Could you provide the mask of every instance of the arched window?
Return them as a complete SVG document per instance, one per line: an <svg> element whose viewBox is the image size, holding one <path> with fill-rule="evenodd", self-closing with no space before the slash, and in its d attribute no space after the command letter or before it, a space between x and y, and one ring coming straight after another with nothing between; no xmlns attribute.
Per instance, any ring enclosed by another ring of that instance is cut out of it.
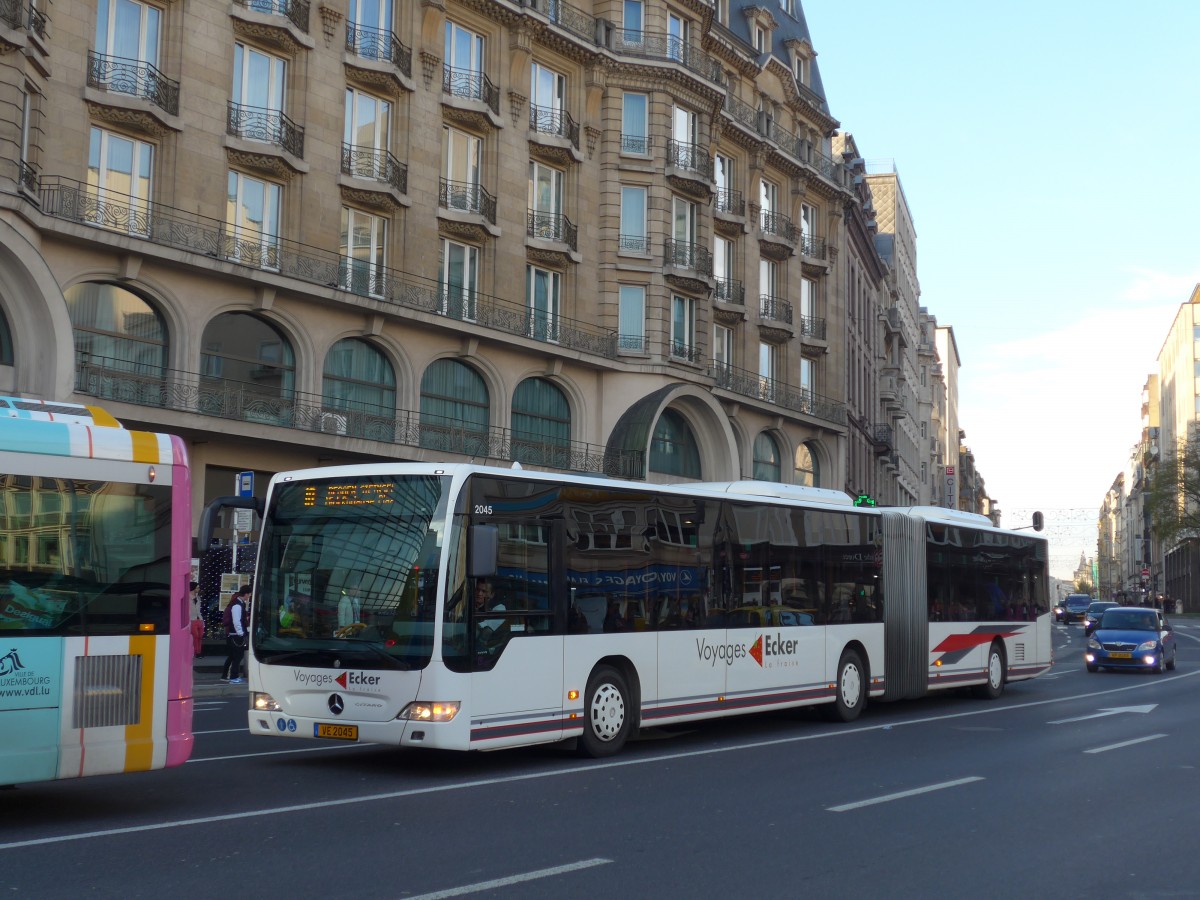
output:
<svg viewBox="0 0 1200 900"><path fill-rule="evenodd" d="M13 342L10 327L6 318L2 311L0 311L0 365L10 366L14 366L14 355Z"/></svg>
<svg viewBox="0 0 1200 900"><path fill-rule="evenodd" d="M766 432L760 432L755 439L753 447L753 479L774 482L779 482L781 478L781 460L779 448L775 438Z"/></svg>
<svg viewBox="0 0 1200 900"><path fill-rule="evenodd" d="M341 434L349 434L379 440L393 441L396 404L395 375L390 361L372 344L358 338L347 338L337 342L327 354L323 373L321 430Z"/></svg>
<svg viewBox="0 0 1200 900"><path fill-rule="evenodd" d="M64 293L73 330L78 377L85 380L90 374L111 373L126 373L144 377L157 387L163 379L168 357L167 330L162 315L142 297L123 287L105 283L83 283L68 288ZM80 385L85 391L90 385Z"/></svg>
<svg viewBox="0 0 1200 900"><path fill-rule="evenodd" d="M694 434L685 419L678 412L668 409L663 412L655 428L651 444L649 469L657 473L682 476L697 479L701 477L700 457Z"/></svg>
<svg viewBox="0 0 1200 900"><path fill-rule="evenodd" d="M491 456L488 439L489 419L489 394L482 377L473 369L457 360L444 359L433 362L426 370L421 381L420 414L420 447L475 456Z"/></svg>
<svg viewBox="0 0 1200 900"><path fill-rule="evenodd" d="M205 328L201 344L201 405L218 403L224 414L269 424L293 425L292 408L295 380L295 364L294 351L286 337L268 322L249 313L226 313L212 320ZM236 405L226 406L233 399Z"/></svg>
<svg viewBox="0 0 1200 900"><path fill-rule="evenodd" d="M565 458L570 443L571 415L567 398L556 385L544 378L534 377L523 380L514 392L511 419L512 441L512 458L518 461L569 469L569 459Z"/></svg>
<svg viewBox="0 0 1200 900"><path fill-rule="evenodd" d="M795 484L820 487L821 483L818 458L808 444L802 444L797 449L795 455Z"/></svg>

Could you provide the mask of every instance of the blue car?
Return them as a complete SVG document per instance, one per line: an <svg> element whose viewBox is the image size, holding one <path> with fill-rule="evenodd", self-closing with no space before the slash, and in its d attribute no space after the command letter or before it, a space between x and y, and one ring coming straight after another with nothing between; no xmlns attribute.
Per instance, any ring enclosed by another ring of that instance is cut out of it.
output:
<svg viewBox="0 0 1200 900"><path fill-rule="evenodd" d="M1104 611L1097 625L1087 640L1085 659L1087 672L1095 672L1102 668L1144 669L1158 673L1176 668L1176 644L1174 632L1163 614L1155 609L1135 607L1114 607Z"/></svg>

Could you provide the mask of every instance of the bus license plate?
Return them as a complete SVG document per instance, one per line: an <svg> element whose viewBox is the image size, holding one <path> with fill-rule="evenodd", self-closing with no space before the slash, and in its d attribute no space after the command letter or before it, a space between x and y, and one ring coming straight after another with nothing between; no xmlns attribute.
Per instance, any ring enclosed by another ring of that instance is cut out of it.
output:
<svg viewBox="0 0 1200 900"><path fill-rule="evenodd" d="M358 726L354 725L333 724L327 723L316 723L314 729L314 737L323 738L354 741L358 741Z"/></svg>
<svg viewBox="0 0 1200 900"><path fill-rule="evenodd" d="M1132 654L1128 652L1113 652L1109 654L1109 658L1118 659L1130 659L1132 656Z"/></svg>

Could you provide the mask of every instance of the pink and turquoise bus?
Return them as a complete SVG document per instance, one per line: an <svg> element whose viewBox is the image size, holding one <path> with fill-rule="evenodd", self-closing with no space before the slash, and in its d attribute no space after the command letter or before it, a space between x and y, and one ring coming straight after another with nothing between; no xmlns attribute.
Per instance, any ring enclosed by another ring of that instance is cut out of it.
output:
<svg viewBox="0 0 1200 900"><path fill-rule="evenodd" d="M183 764L192 751L192 645L188 591L191 552L190 481L186 449L178 437L125 429L101 408L0 396L0 785L154 769Z"/></svg>

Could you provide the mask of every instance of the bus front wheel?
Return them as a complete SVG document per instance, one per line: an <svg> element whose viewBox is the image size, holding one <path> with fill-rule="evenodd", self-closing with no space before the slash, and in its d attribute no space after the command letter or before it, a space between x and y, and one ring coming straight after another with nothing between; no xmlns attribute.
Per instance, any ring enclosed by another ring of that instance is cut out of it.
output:
<svg viewBox="0 0 1200 900"><path fill-rule="evenodd" d="M622 673L609 666L600 666L595 669L588 680L585 696L585 718L583 734L579 740L578 748L582 755L593 758L600 758L614 755L622 749L630 731L633 712L630 704L628 687Z"/></svg>
<svg viewBox="0 0 1200 900"><path fill-rule="evenodd" d="M842 655L839 661L836 676L834 702L827 707L829 716L835 721L850 722L858 718L866 701L867 676L860 656L856 651L847 649Z"/></svg>

